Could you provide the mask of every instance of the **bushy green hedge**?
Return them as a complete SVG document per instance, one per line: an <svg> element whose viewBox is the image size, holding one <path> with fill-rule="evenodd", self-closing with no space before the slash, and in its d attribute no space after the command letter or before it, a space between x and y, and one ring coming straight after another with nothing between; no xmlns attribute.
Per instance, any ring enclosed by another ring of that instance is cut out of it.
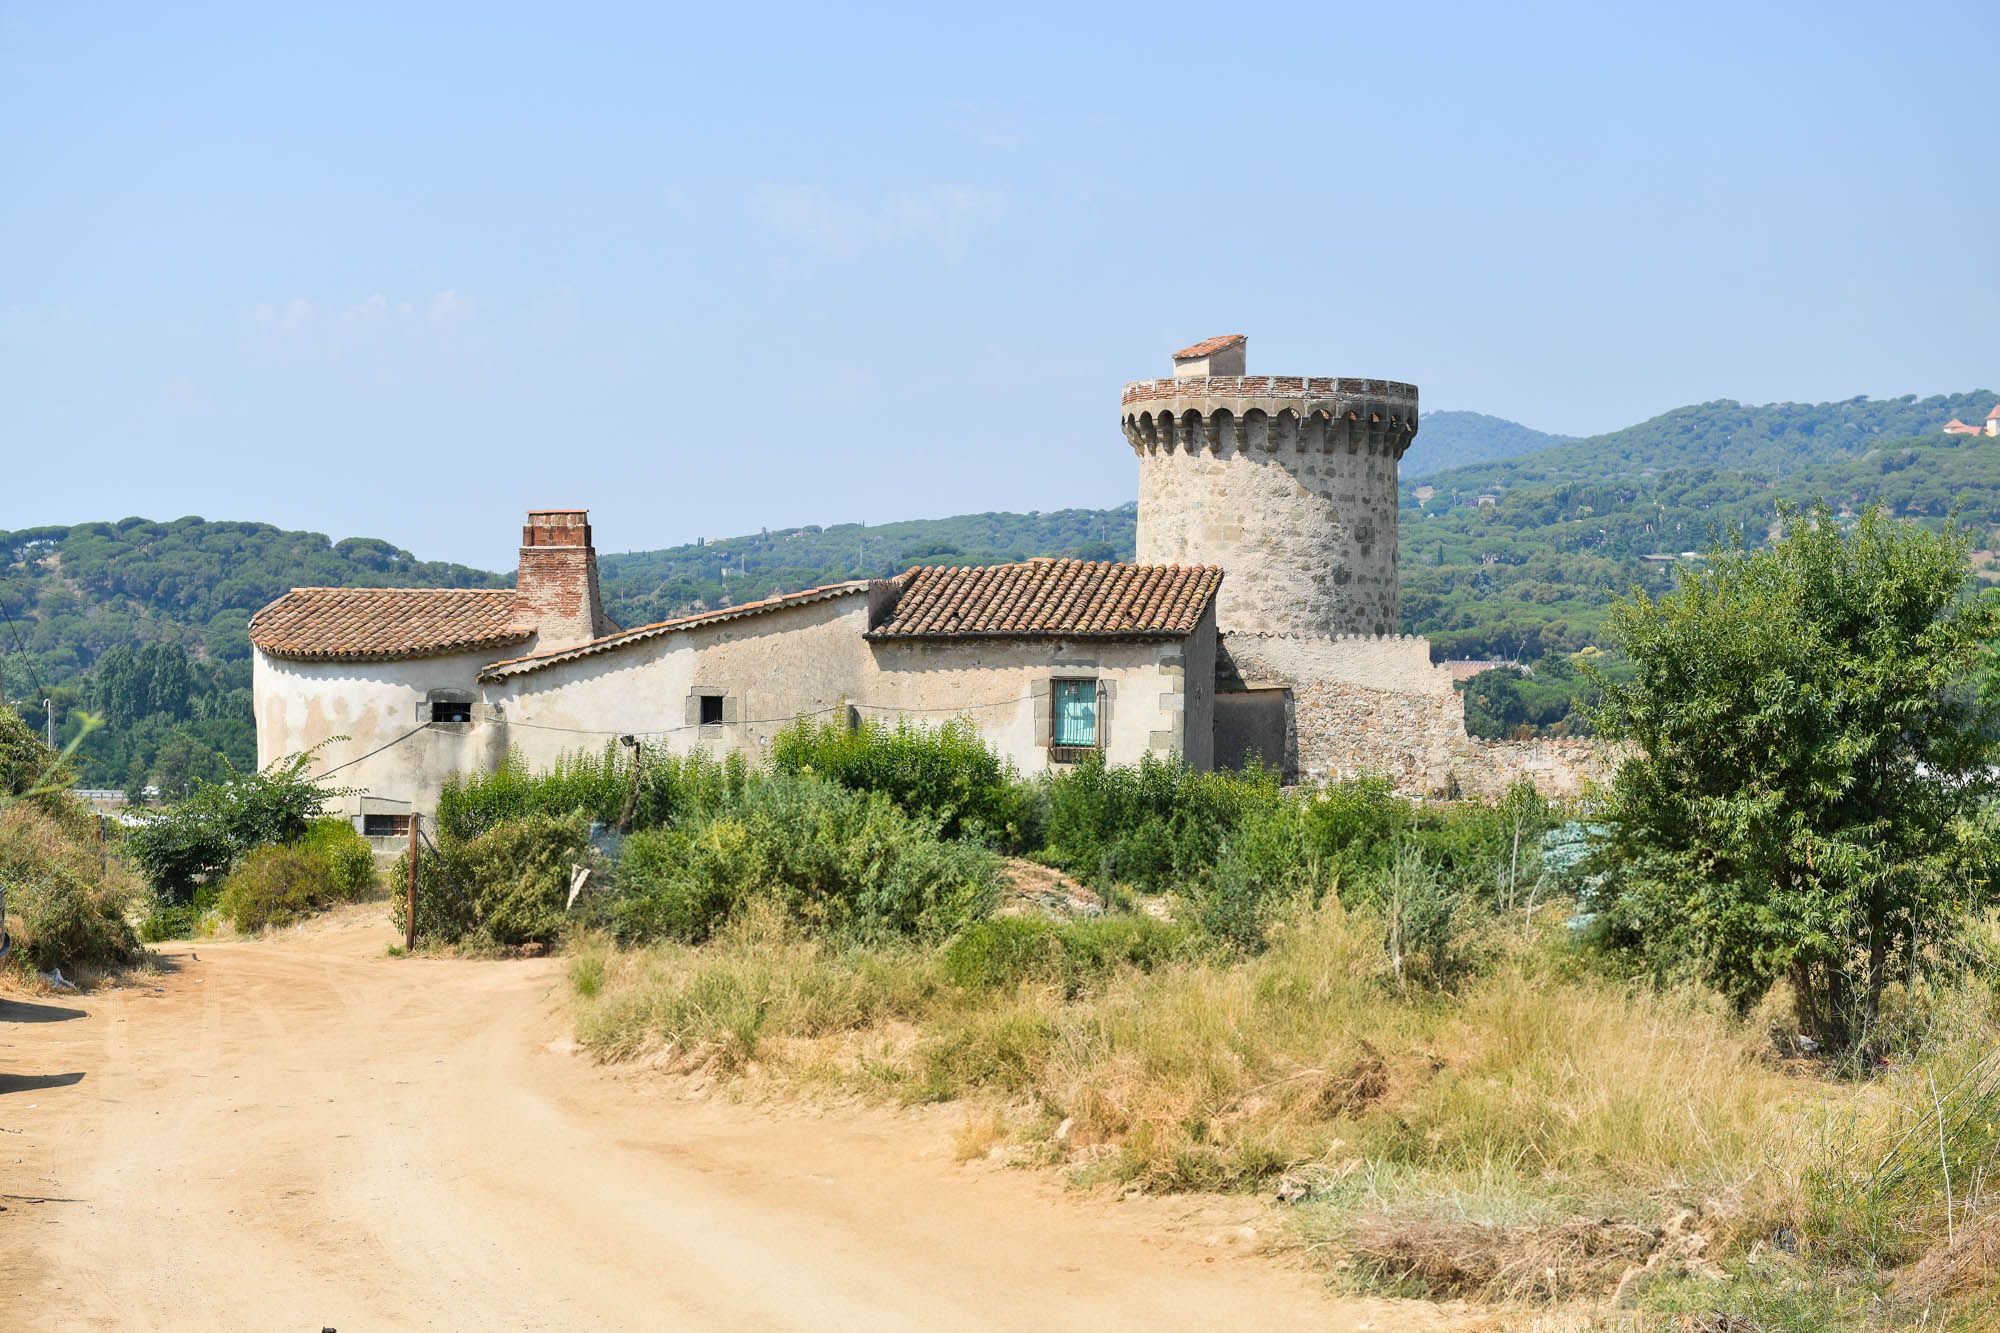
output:
<svg viewBox="0 0 2000 1333"><path fill-rule="evenodd" d="M737 753L718 759L701 750L679 755L654 744L633 748L611 743L600 750L562 755L549 770L532 771L518 753L510 753L493 773L454 776L442 788L437 809L437 828L444 837L460 840L475 838L502 823L533 815L556 816L582 814L588 822L614 826L630 818L632 829L659 827L690 815L720 808L739 796L752 775L748 763Z"/></svg>
<svg viewBox="0 0 2000 1333"><path fill-rule="evenodd" d="M127 838L128 851L156 894L170 903L186 903L199 882L226 873L242 855L254 848L298 841L329 801L343 793L309 774L317 755L312 750L277 761L261 772L199 787L184 800L162 810L146 813Z"/></svg>
<svg viewBox="0 0 2000 1333"><path fill-rule="evenodd" d="M752 899L774 902L793 920L818 933L869 939L900 935L940 939L988 912L998 895L998 858L972 843L944 839L937 818L907 814L881 792L856 792L816 778L775 772L752 782L726 807L632 836L625 842L614 893L602 913L615 936L628 943L665 937L694 943L707 938Z"/></svg>
<svg viewBox="0 0 2000 1333"><path fill-rule="evenodd" d="M553 941L564 929L570 880L576 866L593 864L588 817L581 811L558 815L535 813L500 821L471 838L440 837L434 853L421 857L416 937L422 942L506 948ZM406 929L407 905L405 894L391 894L391 916L398 929Z"/></svg>
<svg viewBox="0 0 2000 1333"><path fill-rule="evenodd" d="M988 914L998 895L998 861L982 844L1028 853L1099 886L1113 901L1123 887L1178 897L1180 919L1208 942L1247 951L1264 947L1273 921L1332 895L1395 905L1395 919L1428 942L1409 951L1414 975L1442 980L1455 968L1444 947L1471 915L1433 912L1435 896L1415 892L1435 880L1444 895L1503 905L1537 874L1541 839L1555 815L1524 786L1498 805L1407 802L1377 778L1282 790L1272 772L1198 773L1179 761L1147 757L1134 767L1109 767L1096 757L1045 778L1018 779L968 724L845 727L801 720L779 735L769 768L753 768L742 758L609 747L536 775L512 759L496 774L453 782L440 806L442 856L426 874L421 936L508 943L553 939L569 915L560 909L572 867L592 863L586 833L591 822L637 829L599 872L578 914L603 925L621 942L706 940L753 901L769 903L811 931L848 938L950 938ZM555 904L500 930L492 924L499 902ZM504 843L507 857L482 850Z"/></svg>
<svg viewBox="0 0 2000 1333"><path fill-rule="evenodd" d="M582 751L561 756L551 768L540 772L531 771L517 754L509 754L493 773L449 778L442 789L437 806L437 828L443 835L456 839L472 839L503 822L537 814L560 815L583 812L592 820L608 823L617 819L630 789L629 769L620 761L617 745L609 744L601 751Z"/></svg>
<svg viewBox="0 0 2000 1333"><path fill-rule="evenodd" d="M297 842L255 848L243 855L221 886L216 906L242 933L286 925L341 903L365 896L376 884L372 853L366 842L345 819L317 819Z"/></svg>
<svg viewBox="0 0 2000 1333"><path fill-rule="evenodd" d="M1212 867L1227 835L1253 807L1276 805L1281 796L1274 774L1198 773L1184 763L1146 755L1136 767L1110 766L1094 755L1049 779L1045 854L1056 864L1090 881L1129 885L1147 892L1167 892L1189 888Z"/></svg>
<svg viewBox="0 0 2000 1333"><path fill-rule="evenodd" d="M770 756L777 772L819 776L849 789L884 793L905 811L937 818L946 837L972 836L1011 848L1032 848L1040 836L1040 803L1034 789L1020 782L1008 763L985 744L969 719L955 719L933 727L901 719L892 726L872 718L853 730L841 723L800 720L776 737Z"/></svg>

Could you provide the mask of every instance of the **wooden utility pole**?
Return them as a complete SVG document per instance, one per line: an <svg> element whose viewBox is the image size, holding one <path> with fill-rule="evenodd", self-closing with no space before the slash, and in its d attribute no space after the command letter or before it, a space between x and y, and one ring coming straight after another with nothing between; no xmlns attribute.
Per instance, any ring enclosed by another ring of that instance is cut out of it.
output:
<svg viewBox="0 0 2000 1333"><path fill-rule="evenodd" d="M406 927L406 953L414 953L417 929L418 871L420 816L413 808L408 817L408 849Z"/></svg>

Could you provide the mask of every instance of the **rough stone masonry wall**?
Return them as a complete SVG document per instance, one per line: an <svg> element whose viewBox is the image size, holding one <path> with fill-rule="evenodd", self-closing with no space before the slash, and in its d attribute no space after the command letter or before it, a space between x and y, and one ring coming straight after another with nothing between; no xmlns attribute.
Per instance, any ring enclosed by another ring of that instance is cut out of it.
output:
<svg viewBox="0 0 2000 1333"><path fill-rule="evenodd" d="M1281 454L1251 450L1239 455L1228 447L1196 456L1142 453L1137 558L1144 563L1221 565L1227 571L1219 596L1219 621L1240 630L1266 632L1311 628L1326 632L1384 632L1395 624L1397 595L1395 503L1396 469L1393 458L1318 454Z"/></svg>
<svg viewBox="0 0 2000 1333"><path fill-rule="evenodd" d="M1223 636L1223 647L1241 680L1250 685L1283 683L1290 688L1286 751L1296 759L1288 779L1310 782L1365 776L1386 776L1400 793L1412 796L1457 794L1492 799L1521 777L1530 780L1545 797L1574 797L1590 782L1607 780L1611 769L1610 756L1588 740L1480 741L1464 731L1463 704L1447 670L1430 662L1428 641L1420 636L1353 636L1331 637L1231 633Z"/></svg>
<svg viewBox="0 0 2000 1333"><path fill-rule="evenodd" d="M1224 632L1327 635L1390 632L1397 617L1397 461L1416 429L1416 389L1395 382L1311 377L1211 376L1135 382L1124 387L1123 430L1140 460L1137 558L1145 563L1218 564L1227 573L1219 595L1218 622Z"/></svg>

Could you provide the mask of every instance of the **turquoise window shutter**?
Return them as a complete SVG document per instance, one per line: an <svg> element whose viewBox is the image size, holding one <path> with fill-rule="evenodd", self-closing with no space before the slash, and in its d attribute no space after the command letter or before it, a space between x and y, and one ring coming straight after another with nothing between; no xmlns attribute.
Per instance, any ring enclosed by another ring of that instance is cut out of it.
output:
<svg viewBox="0 0 2000 1333"><path fill-rule="evenodd" d="M1097 682L1093 680L1070 680L1053 681L1053 741L1055 745L1089 747L1098 745L1097 718Z"/></svg>

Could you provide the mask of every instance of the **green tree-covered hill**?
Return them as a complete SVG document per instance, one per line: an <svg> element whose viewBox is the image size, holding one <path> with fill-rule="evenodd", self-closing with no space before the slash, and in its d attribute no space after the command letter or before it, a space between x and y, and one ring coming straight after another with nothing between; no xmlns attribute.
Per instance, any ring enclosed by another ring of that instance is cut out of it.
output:
<svg viewBox="0 0 2000 1333"><path fill-rule="evenodd" d="M1502 418L1469 411L1422 412L1420 432L1401 462L1401 475L1406 478L1422 477L1450 468L1480 464L1515 457L1566 442L1571 438L1545 433Z"/></svg>
<svg viewBox="0 0 2000 1333"><path fill-rule="evenodd" d="M1066 510L1044 513L987 513L871 526L851 524L783 530L646 552L604 555L600 561L606 599L613 618L626 625L649 623L693 609L737 603L844 579L889 577L920 564L966 565L1014 562L1039 554L1100 560L1130 559L1135 545L1136 503L1109 510Z"/></svg>
<svg viewBox="0 0 2000 1333"><path fill-rule="evenodd" d="M1662 589L1712 540L1766 541L1779 503L1825 499L1839 512L1881 503L1899 516L1937 523L1950 513L2000 531L2000 440L1942 436L1945 419L1982 420L1997 398L1991 391L1938 397L1751 406L1726 401L1681 408L1617 433L1565 441L1475 413L1433 413L1413 450L1437 444L1429 459L1480 460L1405 475L1401 524L1405 630L1430 635L1441 656L1549 660L1532 687L1482 689L1481 728L1489 732L1561 722L1553 682L1571 678L1562 655L1597 642L1608 602L1634 586ZM293 532L258 523L136 519L0 533L0 684L32 724L42 724L41 698L54 698L59 736L71 733L85 708L108 719L79 756L87 785L179 787L229 766L254 762L246 623L256 609L293 586L504 586L509 576L418 558L382 540ZM806 527L602 558L607 603L626 625L852 577L882 577L918 564L986 564L1039 554L1129 559L1134 547L1135 506L1116 509L970 515L869 526Z"/></svg>
<svg viewBox="0 0 2000 1333"><path fill-rule="evenodd" d="M255 761L247 622L254 611L293 586L496 586L503 577L454 564L422 561L384 541L366 537L343 540L251 522L217 522L189 516L166 523L139 519L0 532L0 686L32 725L43 725L42 699L54 699L60 738L73 735L86 708L103 716L108 724L88 739L78 758L85 785L121 787L153 781L170 790L221 771L225 762L245 769Z"/></svg>

